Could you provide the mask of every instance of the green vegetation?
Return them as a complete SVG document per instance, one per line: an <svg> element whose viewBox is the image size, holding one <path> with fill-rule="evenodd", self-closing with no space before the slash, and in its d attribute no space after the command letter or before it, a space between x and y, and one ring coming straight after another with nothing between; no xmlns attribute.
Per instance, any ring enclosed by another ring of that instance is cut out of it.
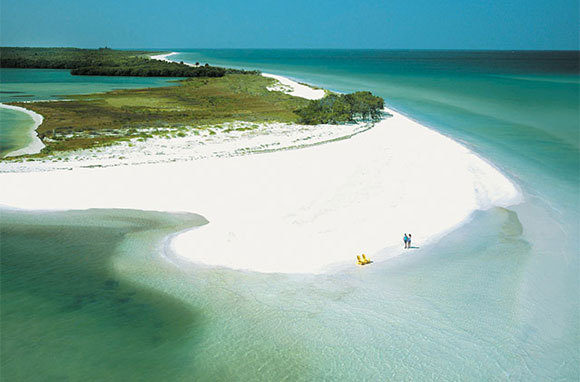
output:
<svg viewBox="0 0 580 382"><path fill-rule="evenodd" d="M311 100L306 107L296 110L296 113L299 117L299 123L313 125L317 124L354 122L358 119L369 120L379 120L384 106L384 101L381 97L375 96L371 93L367 91L361 91L343 95L334 94L330 94L319 100Z"/></svg>
<svg viewBox="0 0 580 382"><path fill-rule="evenodd" d="M273 122L314 124L351 122L360 119L376 119L380 117L384 101L368 92L360 92L344 95L329 94L321 100L311 101L266 89L275 83L274 79L263 77L259 73L207 66L190 67L182 63L173 63L150 59L150 55L160 53L144 51L121 51L104 48L93 50L70 48L0 48L0 66L16 68L51 68L72 69L71 74L92 75L193 77L179 81L179 86L156 88L121 90L96 94L71 96L65 101L21 103L11 103L32 110L44 116L44 120L37 130L38 136L46 146L39 157L55 152L89 148L108 145L121 141L135 139L143 141L154 136L169 138L198 134L204 128L209 135L217 134L211 127L219 128L220 124L238 121L249 122L241 130L256 128L258 123Z"/></svg>
<svg viewBox="0 0 580 382"><path fill-rule="evenodd" d="M179 132L201 129L227 122L242 121L253 123L272 122L276 121L290 123L299 121L294 110L307 106L308 100L281 93L268 91L267 87L272 85L275 80L258 75L229 74L218 78L192 78L179 81L180 86L157 88L121 90L106 93L66 97L73 99L65 101L22 103L11 103L34 111L44 116L44 121L36 131L46 146L42 154L47 154L54 151L80 149L106 145L133 138L146 139L155 136L179 136Z"/></svg>
<svg viewBox="0 0 580 382"><path fill-rule="evenodd" d="M227 74L254 74L258 73L206 65L193 67L182 63L168 62L149 59L150 56L160 52L140 51L129 51L113 50L108 48L92 49L64 48L22 48L0 47L0 68L38 68L61 69L71 69L71 74L76 75L132 76L161 77L221 77Z"/></svg>

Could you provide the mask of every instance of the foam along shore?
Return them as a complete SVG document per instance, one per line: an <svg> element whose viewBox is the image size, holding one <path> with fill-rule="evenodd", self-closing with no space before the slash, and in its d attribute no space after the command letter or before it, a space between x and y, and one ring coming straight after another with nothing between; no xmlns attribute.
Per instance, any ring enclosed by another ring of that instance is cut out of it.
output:
<svg viewBox="0 0 580 382"><path fill-rule="evenodd" d="M36 129L42 124L43 120L43 116L35 112L21 107L9 105L4 104L0 103L0 107L2 108L19 111L28 114L32 118L33 122L31 126L29 131L30 143L25 147L11 152L5 155L5 157L11 157L23 155L34 154L39 153L45 146L38 136Z"/></svg>
<svg viewBox="0 0 580 382"><path fill-rule="evenodd" d="M264 272L319 273L334 269L334 264L352 264L357 254L365 253L376 261L400 254L402 232L412 232L416 242L422 245L465 220L474 210L513 204L520 200L517 188L496 169L463 146L392 110L393 116L378 123L373 129L345 140L303 149L234 157L181 162L29 173L0 173L0 204L17 208L51 210L59 209L118 208L196 212L210 221L206 226L177 235L172 240L171 247L177 256L198 263Z"/></svg>

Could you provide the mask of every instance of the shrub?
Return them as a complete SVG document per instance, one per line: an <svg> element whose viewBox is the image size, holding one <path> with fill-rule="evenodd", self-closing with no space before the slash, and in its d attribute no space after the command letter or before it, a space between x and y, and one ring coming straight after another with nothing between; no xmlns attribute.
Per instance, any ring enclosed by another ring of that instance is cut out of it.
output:
<svg viewBox="0 0 580 382"><path fill-rule="evenodd" d="M367 91L361 91L343 95L331 94L319 100L311 100L306 107L296 110L296 114L300 117L299 123L311 125L329 123L342 123L353 122L358 119L365 120L376 120L380 119L382 109L384 108L384 100L380 97L372 95L372 93Z"/></svg>

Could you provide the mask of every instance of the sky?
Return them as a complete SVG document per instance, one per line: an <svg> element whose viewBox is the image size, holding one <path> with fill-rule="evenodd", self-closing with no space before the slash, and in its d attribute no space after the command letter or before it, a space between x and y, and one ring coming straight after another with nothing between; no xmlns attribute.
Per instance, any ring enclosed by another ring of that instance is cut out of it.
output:
<svg viewBox="0 0 580 382"><path fill-rule="evenodd" d="M340 48L379 49L500 49L579 50L580 13L578 0L355 0L132 0L0 0L0 46L70 46L86 48L108 47L117 48Z"/></svg>

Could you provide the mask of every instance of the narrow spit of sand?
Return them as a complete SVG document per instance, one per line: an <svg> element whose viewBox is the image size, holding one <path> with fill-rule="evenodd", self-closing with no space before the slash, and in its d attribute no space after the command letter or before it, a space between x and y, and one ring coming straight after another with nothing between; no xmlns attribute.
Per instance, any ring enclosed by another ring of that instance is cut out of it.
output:
<svg viewBox="0 0 580 382"><path fill-rule="evenodd" d="M412 232L416 243L425 244L460 224L475 210L516 203L521 196L515 185L491 165L460 144L392 110L388 110L393 116L378 123L370 130L345 140L303 149L224 158L210 158L193 161L57 171L0 174L0 204L18 208L47 210L54 209L122 208L165 211L185 211L201 214L210 221L207 225L175 236L170 245L176 256L198 263L262 272L301 273L322 273L352 264L357 254L365 253L377 261L402 253L401 237L404 232Z"/></svg>
<svg viewBox="0 0 580 382"><path fill-rule="evenodd" d="M167 58L169 57L178 54L178 52L172 52L170 53L164 54L152 56L150 57L151 59L163 61L168 62L175 62Z"/></svg>

